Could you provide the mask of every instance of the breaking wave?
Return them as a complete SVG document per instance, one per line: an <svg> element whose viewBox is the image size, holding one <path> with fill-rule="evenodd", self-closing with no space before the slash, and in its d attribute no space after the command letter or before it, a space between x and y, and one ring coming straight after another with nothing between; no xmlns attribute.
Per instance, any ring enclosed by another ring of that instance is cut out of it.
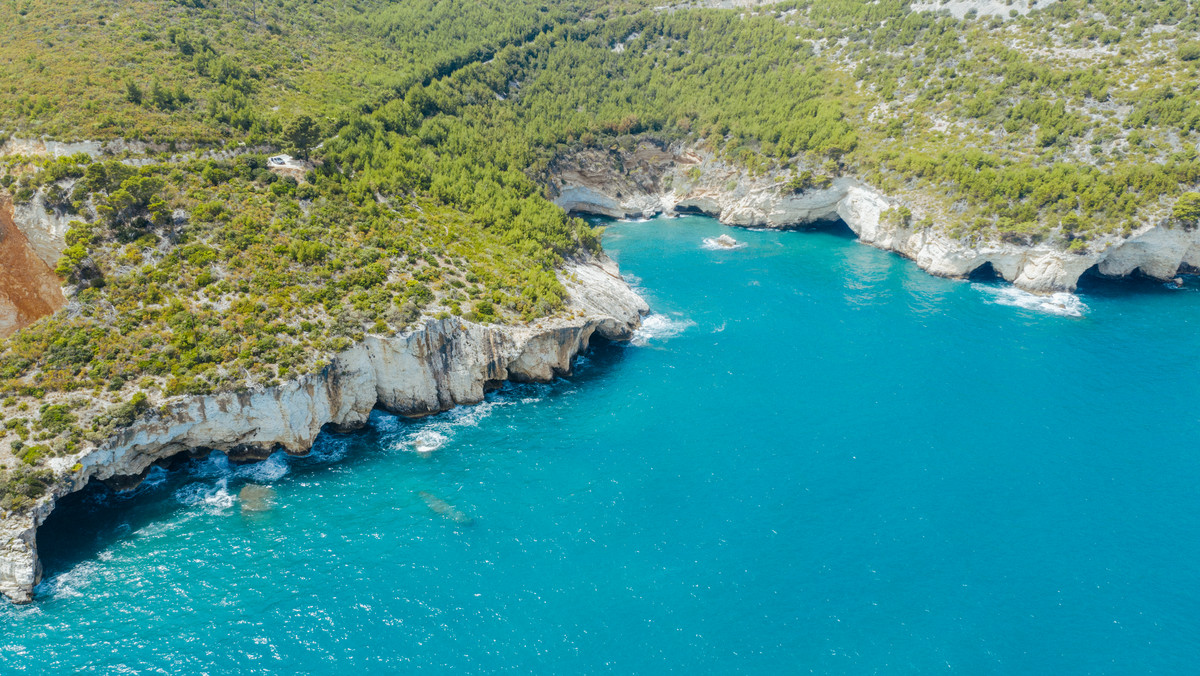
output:
<svg viewBox="0 0 1200 676"><path fill-rule="evenodd" d="M174 496L181 504L191 507L201 507L210 514L218 514L234 505L234 497L228 490L228 481L225 477L213 484L202 482L195 482L187 485L175 491Z"/></svg>
<svg viewBox="0 0 1200 676"><path fill-rule="evenodd" d="M1059 292L1046 296L1030 293L1012 286L996 286L981 284L972 284L972 287L991 297L990 301L996 304L1021 308L1066 317L1083 317L1088 308L1079 297L1071 293Z"/></svg>
<svg viewBox="0 0 1200 676"><path fill-rule="evenodd" d="M420 453L426 455L442 448L451 442L459 429L476 426L499 406L513 405L516 401L494 400L472 405L459 406L435 417L423 421L415 426L407 426L398 424L389 431L395 438L391 439L389 446L395 450Z"/></svg>
<svg viewBox="0 0 1200 676"><path fill-rule="evenodd" d="M406 450L409 450L424 454L430 453L444 446L450 440L447 436L439 432L432 430L422 430L409 439Z"/></svg>
<svg viewBox="0 0 1200 676"><path fill-rule="evenodd" d="M330 434L319 434L314 442L306 459L311 462L326 464L336 463L345 458L350 449L350 444L342 435Z"/></svg>
<svg viewBox="0 0 1200 676"><path fill-rule="evenodd" d="M634 333L630 343L636 346L643 347L649 345L652 341L661 342L678 335L696 323L689 319L677 318L655 313L646 317L642 320L642 324Z"/></svg>
<svg viewBox="0 0 1200 676"><path fill-rule="evenodd" d="M36 592L39 596L43 595L53 598L67 598L83 596L83 591L100 571L100 564L94 561L83 561L68 570L50 577L37 586Z"/></svg>
<svg viewBox="0 0 1200 676"><path fill-rule="evenodd" d="M238 467L235 473L238 477L261 483L267 483L279 480L291 470L286 454L280 451L271 455L265 461Z"/></svg>

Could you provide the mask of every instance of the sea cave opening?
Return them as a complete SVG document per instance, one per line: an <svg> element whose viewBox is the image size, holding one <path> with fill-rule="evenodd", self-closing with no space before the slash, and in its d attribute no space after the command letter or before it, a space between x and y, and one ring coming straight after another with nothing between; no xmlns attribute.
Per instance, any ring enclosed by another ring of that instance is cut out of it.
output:
<svg viewBox="0 0 1200 676"><path fill-rule="evenodd" d="M991 262L987 261L972 270L968 275L968 280L974 282L990 283L1003 281L1003 277L997 272Z"/></svg>
<svg viewBox="0 0 1200 676"><path fill-rule="evenodd" d="M857 240L858 236L843 219L837 217L832 218L827 218L817 219L798 226L796 229L807 232L818 232L831 235L840 239Z"/></svg>
<svg viewBox="0 0 1200 676"><path fill-rule="evenodd" d="M1193 287L1197 286L1197 276L1186 271L1181 271L1176 278L1181 284L1149 277L1138 267L1125 276L1116 276L1106 275L1101 272L1099 264L1095 264L1083 272L1077 283L1076 292L1096 296L1119 296L1131 293L1146 294L1155 294L1170 293L1189 286Z"/></svg>
<svg viewBox="0 0 1200 676"><path fill-rule="evenodd" d="M228 453L218 450L188 449L154 462L140 475L91 480L83 488L59 499L51 513L36 531L38 555L43 567L43 583L85 562L97 560L103 552L147 528L176 519L187 510L199 508L219 510L233 518L252 520L259 527L280 516L274 508L288 498L279 481L283 476L313 478L325 473L338 473L348 466L383 461L396 456L371 452L380 447L386 424L379 425L378 416L402 418L415 426L437 421L439 413L430 416L408 417L377 407L365 427L345 430L329 423L323 427L308 455L290 456L282 450L237 449ZM558 374L551 383L536 383L488 381L486 399L505 398L520 401L529 398L547 399L571 395L572 390L593 381L619 378L618 366L628 356L627 345L595 335L588 348L573 360L570 372Z"/></svg>

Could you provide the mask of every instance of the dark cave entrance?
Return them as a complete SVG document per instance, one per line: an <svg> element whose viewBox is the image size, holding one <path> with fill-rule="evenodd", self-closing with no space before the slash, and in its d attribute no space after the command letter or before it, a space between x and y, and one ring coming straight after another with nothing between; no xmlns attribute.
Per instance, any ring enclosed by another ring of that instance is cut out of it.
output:
<svg viewBox="0 0 1200 676"><path fill-rule="evenodd" d="M975 268L968 274L967 279L973 282L997 282L1004 281L1002 276L997 272L991 262L988 261Z"/></svg>

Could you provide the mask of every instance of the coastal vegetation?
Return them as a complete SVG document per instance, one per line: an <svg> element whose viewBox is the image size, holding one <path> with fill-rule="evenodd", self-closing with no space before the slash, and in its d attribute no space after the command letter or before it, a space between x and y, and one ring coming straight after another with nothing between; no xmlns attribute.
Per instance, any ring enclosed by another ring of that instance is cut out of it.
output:
<svg viewBox="0 0 1200 676"><path fill-rule="evenodd" d="M49 483L47 460L69 456L183 395L262 388L324 368L333 355L368 334L391 335L424 318L458 316L483 323L528 322L562 311L565 291L554 271L564 259L599 252L599 231L547 202L540 182L554 158L588 147L632 147L642 138L685 142L717 154L754 175L775 172L785 193L821 188L838 176L854 176L902 199L923 215L921 222L967 242L1001 240L1083 251L1152 222L1194 229L1200 219L1200 42L1200 15L1193 3L1064 0L1024 16L953 16L913 10L902 0L801 0L738 10L654 6L651 2L406 1L360 0L354 3L135 0L117 7L84 0L0 3L1 138L105 141L105 152L52 157L19 150L0 156L0 185L18 203L70 222L56 270L69 292L68 307L0 343L0 462L7 473L1 507L25 504ZM267 157L286 150L302 161L299 171L273 167Z"/></svg>

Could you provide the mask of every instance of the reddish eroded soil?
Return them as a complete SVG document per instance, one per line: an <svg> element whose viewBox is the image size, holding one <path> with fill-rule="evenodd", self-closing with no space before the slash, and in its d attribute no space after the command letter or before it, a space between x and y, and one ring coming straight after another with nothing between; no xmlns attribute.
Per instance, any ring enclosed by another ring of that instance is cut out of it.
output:
<svg viewBox="0 0 1200 676"><path fill-rule="evenodd" d="M6 338L16 331L57 310L65 304L60 282L53 270L35 254L25 235L14 225L12 205L9 196L0 195L0 339Z"/></svg>

